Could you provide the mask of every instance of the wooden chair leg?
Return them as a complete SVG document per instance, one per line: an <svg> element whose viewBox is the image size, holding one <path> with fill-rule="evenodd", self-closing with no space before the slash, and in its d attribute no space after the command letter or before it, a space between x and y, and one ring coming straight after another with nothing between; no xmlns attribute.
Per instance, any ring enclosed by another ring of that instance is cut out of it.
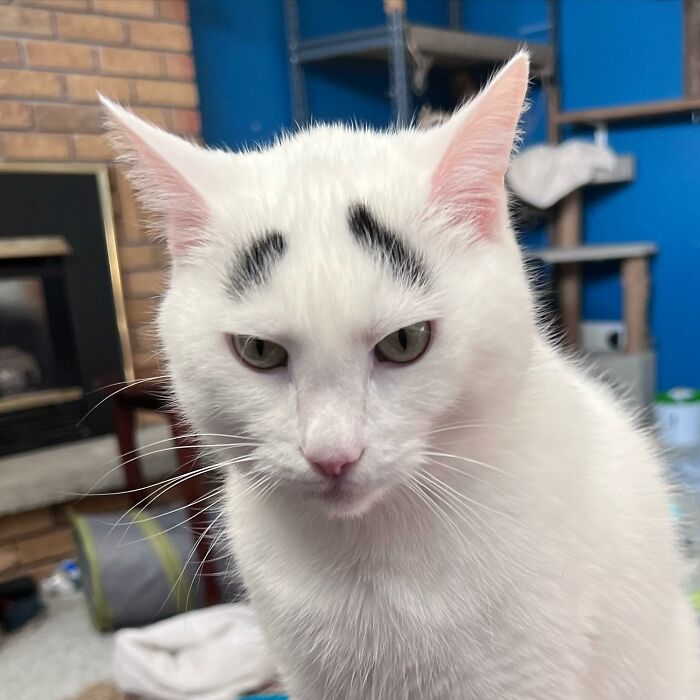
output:
<svg viewBox="0 0 700 700"><path fill-rule="evenodd" d="M130 492L129 496L132 504L136 505L145 495L142 490L145 485L140 464L135 437L135 413L133 408L124 402L117 399L113 403L114 429L116 434L126 480L126 485Z"/></svg>
<svg viewBox="0 0 700 700"><path fill-rule="evenodd" d="M216 572L212 562L211 539L207 530L210 524L202 503L197 501L204 495L203 476L197 475L183 480L183 493L188 505L188 512L189 522L197 540L197 551L201 564L201 573L203 581L205 600L208 605L213 605L221 602L221 592L216 577ZM199 454L196 447L188 436L188 430L177 415L168 413L175 444L180 473L184 474L195 471Z"/></svg>

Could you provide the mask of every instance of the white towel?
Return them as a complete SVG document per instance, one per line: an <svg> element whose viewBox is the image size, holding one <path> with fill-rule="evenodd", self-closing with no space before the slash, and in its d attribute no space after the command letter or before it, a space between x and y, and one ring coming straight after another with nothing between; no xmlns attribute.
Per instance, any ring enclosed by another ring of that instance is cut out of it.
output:
<svg viewBox="0 0 700 700"><path fill-rule="evenodd" d="M253 611L248 605L239 603L216 606L183 614L141 629L123 629L116 634L114 665L115 682L123 691L132 693L149 700L232 700L241 694L258 690L275 680L276 670Z"/></svg>
<svg viewBox="0 0 700 700"><path fill-rule="evenodd" d="M617 155L606 146L581 140L569 140L557 145L541 144L525 149L513 158L507 176L507 183L514 193L525 202L541 209L547 209L574 190L592 181L596 175L612 173L617 161Z"/></svg>

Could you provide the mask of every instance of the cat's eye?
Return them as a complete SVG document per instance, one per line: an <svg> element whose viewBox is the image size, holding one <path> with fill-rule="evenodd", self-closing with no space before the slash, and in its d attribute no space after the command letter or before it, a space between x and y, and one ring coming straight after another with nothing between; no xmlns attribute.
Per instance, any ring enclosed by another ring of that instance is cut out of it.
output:
<svg viewBox="0 0 700 700"><path fill-rule="evenodd" d="M243 335L231 335L231 343L236 353L243 363L260 370L268 370L287 365L288 356L286 350L280 345L272 341L253 336Z"/></svg>
<svg viewBox="0 0 700 700"><path fill-rule="evenodd" d="M399 329L388 335L379 342L374 349L375 355L379 361L404 364L411 362L419 358L428 348L431 337L431 324L427 321L422 321Z"/></svg>

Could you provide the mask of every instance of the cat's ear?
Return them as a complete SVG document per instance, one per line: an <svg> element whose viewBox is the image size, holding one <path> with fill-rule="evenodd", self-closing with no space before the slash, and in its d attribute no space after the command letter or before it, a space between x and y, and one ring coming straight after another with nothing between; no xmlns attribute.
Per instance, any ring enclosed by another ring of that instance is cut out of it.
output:
<svg viewBox="0 0 700 700"><path fill-rule="evenodd" d="M520 52L507 63L492 79L484 90L435 131L440 143L442 156L432 176L430 202L447 209L450 219L455 223L471 222L480 237L490 236L506 211L506 198L504 180L514 143L528 85L529 59L527 52Z"/></svg>
<svg viewBox="0 0 700 700"><path fill-rule="evenodd" d="M206 151L141 119L128 110L100 95L100 99L105 110L108 136L119 159L125 164L127 174L144 209L153 215L158 229L165 237L173 255L180 255L201 241L209 225L210 213L197 180L206 172L206 164L202 162L207 156Z"/></svg>

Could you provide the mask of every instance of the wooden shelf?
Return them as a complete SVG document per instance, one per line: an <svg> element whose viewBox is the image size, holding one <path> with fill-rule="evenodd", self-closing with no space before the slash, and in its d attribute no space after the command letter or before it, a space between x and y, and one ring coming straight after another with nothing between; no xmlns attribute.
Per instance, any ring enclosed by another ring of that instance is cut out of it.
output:
<svg viewBox="0 0 700 700"><path fill-rule="evenodd" d="M584 245L567 248L559 247L550 247L526 251L524 255L527 260L539 260L547 264L562 264L596 262L612 260L622 260L634 258L645 258L656 254L658 248L655 243L647 242L634 242L636 243L616 244Z"/></svg>
<svg viewBox="0 0 700 700"><path fill-rule="evenodd" d="M472 65L486 65L505 62L524 46L523 42L495 36L445 29L427 25L406 23L406 38L410 53L417 54L431 61L433 65L449 67L464 67ZM385 25L356 31L347 32L302 40L299 45L300 60L305 64L343 58L356 58L386 61L391 42ZM547 44L533 42L526 45L530 53L533 73L551 75L553 63L553 48Z"/></svg>
<svg viewBox="0 0 700 700"><path fill-rule="evenodd" d="M33 391L21 394L11 395L0 397L0 414L65 403L80 400L84 395L83 391L79 386L71 387Z"/></svg>
<svg viewBox="0 0 700 700"><path fill-rule="evenodd" d="M671 116L700 110L700 98L686 98L682 99L632 104L623 106L603 108L596 108L581 110L561 112L555 115L556 122L561 125L566 124L593 125L617 121L634 121L666 116Z"/></svg>
<svg viewBox="0 0 700 700"><path fill-rule="evenodd" d="M21 237L0 238L0 260L45 257L63 257L71 254L72 250L66 239L61 236L29 236Z"/></svg>

